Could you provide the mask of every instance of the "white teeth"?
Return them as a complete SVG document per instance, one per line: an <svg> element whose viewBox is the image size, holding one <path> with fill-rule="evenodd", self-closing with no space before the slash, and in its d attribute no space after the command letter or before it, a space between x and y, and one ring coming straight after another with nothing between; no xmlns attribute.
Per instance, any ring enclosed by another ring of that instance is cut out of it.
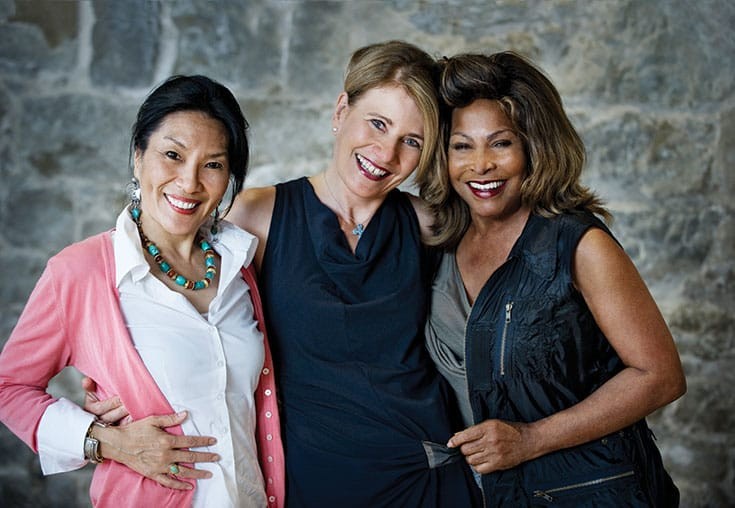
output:
<svg viewBox="0 0 735 508"><path fill-rule="evenodd" d="M168 201L173 205L178 208L184 209L186 210L193 209L199 203L193 202L186 202L178 200L170 196L167 196Z"/></svg>
<svg viewBox="0 0 735 508"><path fill-rule="evenodd" d="M496 189L502 186L504 182L502 181L493 181L485 183L480 183L471 181L467 184L472 188L479 191L487 191Z"/></svg>
<svg viewBox="0 0 735 508"><path fill-rule="evenodd" d="M358 154L357 157L358 161L363 169L364 169L371 174L379 178L381 178L387 174L388 172L380 169L376 167L368 160Z"/></svg>

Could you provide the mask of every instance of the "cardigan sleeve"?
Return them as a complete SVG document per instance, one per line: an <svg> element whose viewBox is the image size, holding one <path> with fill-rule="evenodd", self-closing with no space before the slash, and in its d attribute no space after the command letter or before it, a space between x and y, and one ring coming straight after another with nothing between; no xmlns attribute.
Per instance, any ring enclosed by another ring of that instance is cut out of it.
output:
<svg viewBox="0 0 735 508"><path fill-rule="evenodd" d="M36 430L47 407L56 401L47 392L48 381L70 363L71 351L62 309L64 302L60 300L55 281L54 259L52 258L31 294L23 311L0 356L0 420L33 450L37 452Z"/></svg>

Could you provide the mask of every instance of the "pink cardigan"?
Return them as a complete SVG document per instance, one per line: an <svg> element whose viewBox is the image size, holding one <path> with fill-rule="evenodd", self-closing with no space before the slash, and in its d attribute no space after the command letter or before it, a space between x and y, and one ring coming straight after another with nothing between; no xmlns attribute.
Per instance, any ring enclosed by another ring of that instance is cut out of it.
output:
<svg viewBox="0 0 735 508"><path fill-rule="evenodd" d="M170 414L174 412L145 367L133 345L121 314L115 282L115 265L110 233L102 233L67 247L49 261L0 357L0 419L37 453L36 430L46 407L55 401L46 391L49 380L67 366L73 366L96 381L100 399L118 394L134 420L148 416ZM168 489L119 463L107 460L96 467L90 489L92 504L98 507L184 507L192 505L193 492ZM258 448L269 507L285 507L285 467L271 353L265 337L265 361L256 395ZM243 277L249 286L260 330L266 335L261 302L252 266L242 270ZM182 434L181 427L169 428L173 434Z"/></svg>

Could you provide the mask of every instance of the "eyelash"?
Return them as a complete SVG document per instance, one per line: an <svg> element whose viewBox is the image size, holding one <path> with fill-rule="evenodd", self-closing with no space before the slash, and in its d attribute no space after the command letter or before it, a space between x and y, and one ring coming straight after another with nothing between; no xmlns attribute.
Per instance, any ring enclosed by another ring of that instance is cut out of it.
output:
<svg viewBox="0 0 735 508"><path fill-rule="evenodd" d="M220 170L224 168L224 164L220 162L216 161L205 163L205 167ZM170 150L164 152L165 156L170 159L178 161L182 159L177 152Z"/></svg>
<svg viewBox="0 0 735 508"><path fill-rule="evenodd" d="M412 138L407 138L404 140L404 144L405 143L412 148L417 148L415 149L421 150L422 149L422 145L416 140Z"/></svg>
<svg viewBox="0 0 735 508"><path fill-rule="evenodd" d="M455 144L450 144L450 148L457 151L462 150L470 149L473 147L468 143L453 143ZM493 143L491 146L493 148L506 148L512 145L512 142L509 140L501 140Z"/></svg>
<svg viewBox="0 0 735 508"><path fill-rule="evenodd" d="M382 131L386 130L385 129L385 124L383 121L376 119L371 119L370 121L373 126L374 127Z"/></svg>
<svg viewBox="0 0 735 508"><path fill-rule="evenodd" d="M420 142L412 138L405 138L404 142L407 146L421 150L422 146ZM370 119L370 122L373 126L375 128L381 131L381 132L385 132L385 124L382 120L376 119Z"/></svg>

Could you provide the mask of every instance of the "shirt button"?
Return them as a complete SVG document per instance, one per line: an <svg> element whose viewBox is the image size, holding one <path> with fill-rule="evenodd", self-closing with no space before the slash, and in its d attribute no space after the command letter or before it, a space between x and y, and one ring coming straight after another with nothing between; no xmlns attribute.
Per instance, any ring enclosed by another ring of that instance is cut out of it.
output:
<svg viewBox="0 0 735 508"><path fill-rule="evenodd" d="M271 411L266 411L265 414L266 418L271 418L272 416L272 415Z"/></svg>
<svg viewBox="0 0 735 508"><path fill-rule="evenodd" d="M272 441L273 437L272 434L267 434L266 438L268 441Z"/></svg>
<svg viewBox="0 0 735 508"><path fill-rule="evenodd" d="M272 393L270 389L266 389L264 392L264 393L266 396L270 396L271 394Z"/></svg>
<svg viewBox="0 0 735 508"><path fill-rule="evenodd" d="M221 360L217 362L217 366L219 367L223 367L224 365L224 361Z"/></svg>
<svg viewBox="0 0 735 508"><path fill-rule="evenodd" d="M219 400L223 400L224 398L224 394L220 393L217 395L217 399Z"/></svg>
<svg viewBox="0 0 735 508"><path fill-rule="evenodd" d="M272 456L268 456L267 459L268 462L271 463L273 462L273 458Z"/></svg>
<svg viewBox="0 0 735 508"><path fill-rule="evenodd" d="M268 368L264 368L262 371L263 375L268 375L270 371Z"/></svg>
<svg viewBox="0 0 735 508"><path fill-rule="evenodd" d="M272 478L268 478L267 481L269 485L272 485L273 484L273 480Z"/></svg>
<svg viewBox="0 0 735 508"><path fill-rule="evenodd" d="M270 496L269 498L269 502L274 503L276 499L275 496Z"/></svg>

